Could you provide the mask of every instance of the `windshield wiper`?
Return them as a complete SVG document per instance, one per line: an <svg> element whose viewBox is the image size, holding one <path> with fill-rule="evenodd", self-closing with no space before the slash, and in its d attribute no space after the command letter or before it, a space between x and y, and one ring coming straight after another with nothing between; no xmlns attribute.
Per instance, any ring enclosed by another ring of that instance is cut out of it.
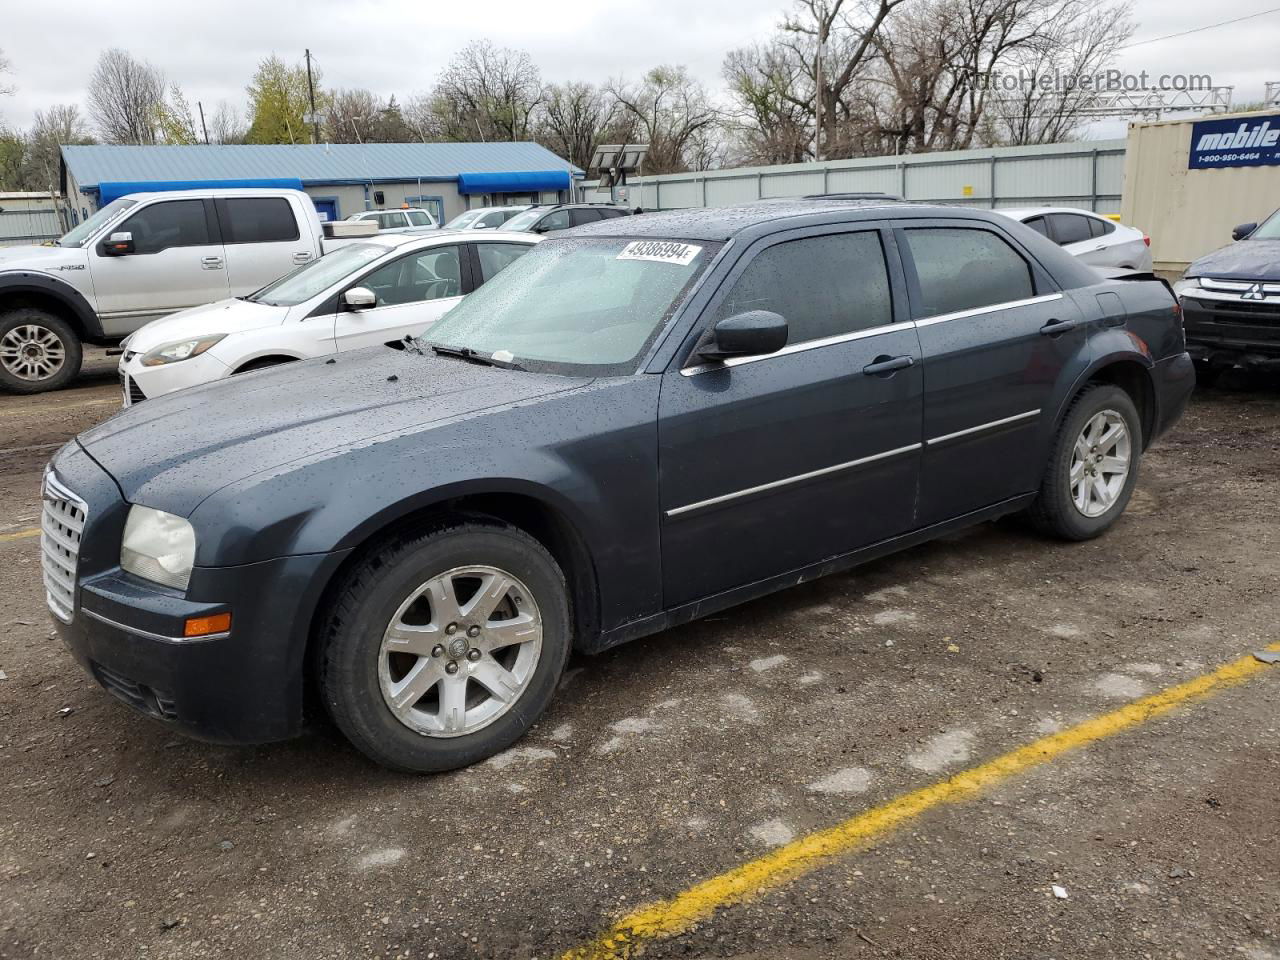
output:
<svg viewBox="0 0 1280 960"><path fill-rule="evenodd" d="M441 356L449 356L456 357L475 364L520 371L525 369L513 361L500 360L490 355L478 352L471 348L463 346L457 347L440 345L432 343L430 346L433 352Z"/></svg>

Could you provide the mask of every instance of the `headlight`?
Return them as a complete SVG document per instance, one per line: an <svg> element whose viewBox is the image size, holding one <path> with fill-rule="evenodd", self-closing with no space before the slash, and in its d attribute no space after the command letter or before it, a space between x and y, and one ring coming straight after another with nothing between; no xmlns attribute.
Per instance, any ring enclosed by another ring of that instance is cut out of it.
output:
<svg viewBox="0 0 1280 960"><path fill-rule="evenodd" d="M1186 293L1190 292L1199 287L1199 282L1198 278L1184 278L1177 281L1173 284L1173 290L1176 296L1181 297Z"/></svg>
<svg viewBox="0 0 1280 960"><path fill-rule="evenodd" d="M143 366L152 367L177 362L197 356L211 348L223 339L227 334L218 334L200 338L192 338L168 343L152 349L143 355L140 362Z"/></svg>
<svg viewBox="0 0 1280 960"><path fill-rule="evenodd" d="M140 505L132 505L128 515L122 540L120 565L125 570L145 579L181 590L187 587L194 562L196 547L194 529L188 521L180 517Z"/></svg>

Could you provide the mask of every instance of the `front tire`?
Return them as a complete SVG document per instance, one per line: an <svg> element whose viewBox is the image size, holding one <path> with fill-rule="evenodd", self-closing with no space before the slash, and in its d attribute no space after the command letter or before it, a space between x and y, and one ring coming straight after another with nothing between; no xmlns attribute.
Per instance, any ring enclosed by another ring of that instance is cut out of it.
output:
<svg viewBox="0 0 1280 960"><path fill-rule="evenodd" d="M1099 383L1083 390L1071 405L1058 430L1037 498L1028 511L1032 523L1042 532L1068 540L1080 541L1100 536L1116 522L1127 505L1135 486L1142 449L1141 421L1131 397L1119 387Z"/></svg>
<svg viewBox="0 0 1280 960"><path fill-rule="evenodd" d="M404 772L437 772L469 765L496 754L520 738L550 703L571 648L571 624L564 576L550 554L533 538L511 526L459 521L395 543L363 561L342 583L333 606L320 659L320 693L333 720L356 747L379 764Z"/></svg>
<svg viewBox="0 0 1280 960"><path fill-rule="evenodd" d="M35 307L20 307L0 314L0 387L12 393L34 394L63 388L78 375L83 361L83 349L79 338L69 324L56 315Z"/></svg>

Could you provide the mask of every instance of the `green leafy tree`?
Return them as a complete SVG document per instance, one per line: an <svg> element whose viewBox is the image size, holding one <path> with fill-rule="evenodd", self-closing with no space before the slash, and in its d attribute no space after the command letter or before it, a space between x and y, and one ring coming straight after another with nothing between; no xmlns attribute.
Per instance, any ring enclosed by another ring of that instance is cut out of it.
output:
<svg viewBox="0 0 1280 960"><path fill-rule="evenodd" d="M157 141L164 144L194 144L199 142L190 105L178 85L170 85L167 97L156 105L154 113L154 121Z"/></svg>
<svg viewBox="0 0 1280 960"><path fill-rule="evenodd" d="M290 66L274 54L260 63L247 89L250 102L251 124L245 139L247 143L265 144L310 142L312 129L305 120L310 109L307 74L305 66ZM316 97L317 111L324 111L325 99L318 87L320 78L318 72L313 75L317 86Z"/></svg>

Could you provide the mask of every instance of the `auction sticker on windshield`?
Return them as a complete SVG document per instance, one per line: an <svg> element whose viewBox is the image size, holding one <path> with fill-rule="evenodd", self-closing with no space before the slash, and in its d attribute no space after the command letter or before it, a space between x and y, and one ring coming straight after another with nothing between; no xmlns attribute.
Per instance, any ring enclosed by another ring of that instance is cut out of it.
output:
<svg viewBox="0 0 1280 960"><path fill-rule="evenodd" d="M701 246L669 241L635 241L628 244L615 259L622 260L639 260L688 265L702 250Z"/></svg>

